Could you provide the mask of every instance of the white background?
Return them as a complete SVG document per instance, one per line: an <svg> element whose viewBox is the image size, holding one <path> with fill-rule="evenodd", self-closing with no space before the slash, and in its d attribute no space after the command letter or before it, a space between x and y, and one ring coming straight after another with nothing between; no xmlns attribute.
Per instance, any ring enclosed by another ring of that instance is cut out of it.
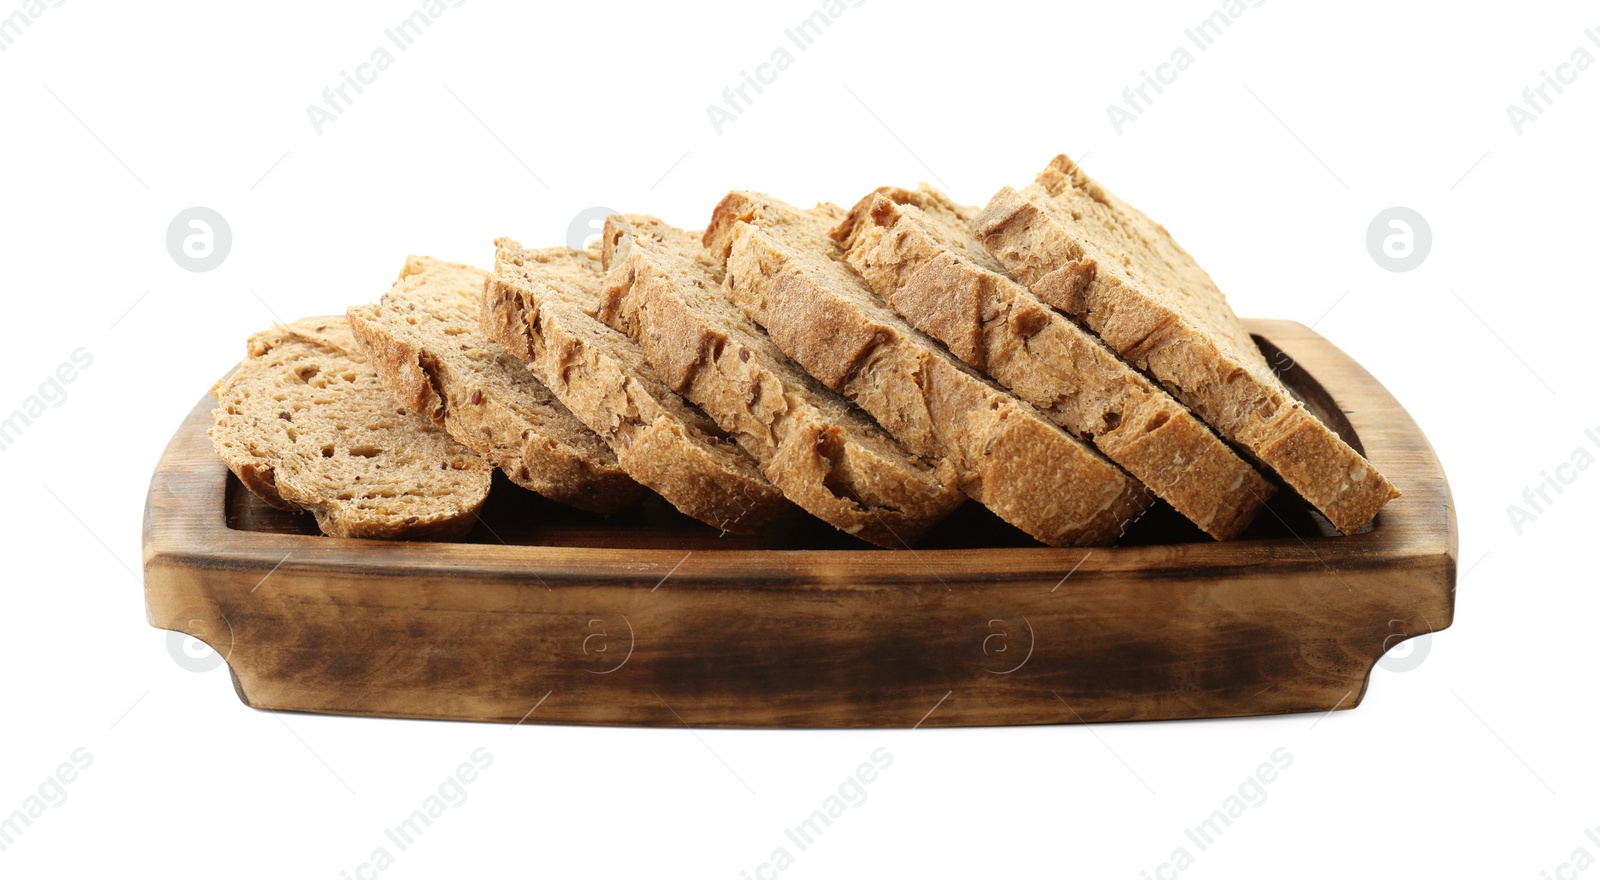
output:
<svg viewBox="0 0 1600 880"><path fill-rule="evenodd" d="M176 873L352 878L384 836L480 746L494 757L468 794L380 876L749 876L874 748L893 754L893 766L782 876L1153 876L1180 844L1196 856L1181 876L1600 876L1565 864L1600 822L1595 753L1594 537L1600 468L1586 472L1518 535L1506 511L1600 427L1594 390L1598 68L1587 71L1518 135L1504 109L1582 44L1600 16L1584 4L1263 3L1245 14L1119 136L1104 109L1173 51L1215 2L898 5L878 0L851 7L736 121L715 133L705 108L781 45L816 3L463 5L447 11L319 136L305 113L419 4L69 3L43 11L0 56L0 233L5 279L0 411L9 413L80 346L94 362L0 459L3 572L0 815L17 808L80 746L94 762L0 857L3 877L84 876L145 865ZM875 185L931 180L970 204L1025 181L1060 150L1166 225L1209 268L1240 314L1311 322L1388 385L1430 436L1452 480L1462 531L1457 623L1415 654L1378 669L1357 711L1248 720L1021 729L801 732L608 730L279 716L239 705L223 670L186 672L143 617L139 530L147 478L171 432L258 328L379 297L410 251L484 264L496 235L559 244L574 214L598 204L699 227L727 188L759 188L794 202L853 201ZM1364 246L1368 221L1392 204L1414 207L1430 221L1435 245L1421 268L1397 275L1377 266ZM192 204L218 209L233 228L232 254L208 274L180 269L164 246L168 222ZM1200 853L1184 837L1280 747L1294 762L1212 848Z"/></svg>

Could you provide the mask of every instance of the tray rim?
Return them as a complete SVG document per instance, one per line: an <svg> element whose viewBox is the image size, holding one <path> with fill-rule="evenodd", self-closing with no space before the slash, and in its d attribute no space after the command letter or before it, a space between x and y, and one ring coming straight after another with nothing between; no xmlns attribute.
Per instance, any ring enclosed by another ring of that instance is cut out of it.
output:
<svg viewBox="0 0 1600 880"><path fill-rule="evenodd" d="M227 470L206 435L212 404L204 397L179 428L153 476L144 521L145 599L149 624L205 638L197 621L170 620L173 608L240 594L270 572L334 585L326 589L367 608L414 609L404 592L381 589L386 577L409 576L438 584L426 597L427 612L483 611L483 607L527 609L547 587L570 601L628 602L660 583L663 573L680 565L673 615L737 586L786 603L790 614L813 593L915 593L926 608L945 601L934 578L962 583L969 592L1005 602L1073 568L1076 589L1098 596L1091 584L1112 582L1177 597L1219 582L1251 594L1270 588L1332 601L1326 591L1350 580L1366 613L1381 605L1439 632L1453 623L1458 547L1453 501L1438 457L1409 413L1363 367L1308 327L1289 321L1245 320L1247 329L1291 356L1340 408L1370 458L1405 494L1385 507L1373 529L1359 534L1121 547L952 549L696 550L688 560L682 550L385 542L234 530L225 521ZM252 701L231 657L236 690L247 704L264 708L373 716L515 721L458 701L447 711L322 702ZM1002 705L1005 697L973 691L976 708L948 711L959 725L1058 723L1073 721ZM1330 633L1363 666L1359 680L1348 677L1354 697L1336 708L1358 706L1377 660L1397 642L1351 631ZM894 726L887 724L769 722L757 713L723 715L714 705L684 712L698 727ZM653 719L648 707L622 706L613 714L557 723L673 725L673 718ZM1223 703L1211 710L1129 718L1217 717L1313 710L1308 706L1249 708ZM1338 584L1315 577L1275 584L1275 574L1327 570ZM470 571L470 585L460 584L464 567ZM1089 720L1120 720L1086 712ZM1397 640L1424 635L1418 628ZM256 679L251 686L281 683Z"/></svg>

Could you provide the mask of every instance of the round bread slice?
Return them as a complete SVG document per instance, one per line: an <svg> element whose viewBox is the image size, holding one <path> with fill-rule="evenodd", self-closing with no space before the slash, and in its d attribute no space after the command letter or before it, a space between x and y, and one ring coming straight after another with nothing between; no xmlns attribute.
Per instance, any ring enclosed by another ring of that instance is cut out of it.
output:
<svg viewBox="0 0 1600 880"><path fill-rule="evenodd" d="M245 486L275 508L312 512L324 534L336 537L446 541L464 536L473 526L491 485L491 466L423 417L397 406L360 350L344 317L308 318L254 335L249 342L247 359L211 390L219 402L210 436L217 451Z"/></svg>

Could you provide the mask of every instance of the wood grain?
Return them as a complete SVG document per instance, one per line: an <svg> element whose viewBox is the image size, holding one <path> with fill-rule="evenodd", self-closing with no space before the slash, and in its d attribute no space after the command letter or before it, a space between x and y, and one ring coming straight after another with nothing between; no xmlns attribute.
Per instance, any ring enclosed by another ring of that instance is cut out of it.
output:
<svg viewBox="0 0 1600 880"><path fill-rule="evenodd" d="M1399 642L1452 624L1458 545L1452 499L1438 460L1411 417L1362 367L1301 324L1247 321L1288 385L1402 489L1368 532L1341 537L1285 490L1242 541L1213 543L1166 508L1141 520L1126 545L1092 550L1042 547L971 504L910 549L877 551L797 514L754 536L723 536L653 500L608 519L556 506L507 485L498 485L478 527L462 544L383 543L321 537L310 520L266 508L236 484L204 436L212 403L203 399L173 439L154 475L143 526L148 621L202 638L229 661L241 699L256 708L361 715L539 723L714 727L889 727L1036 724L1321 712L1358 706L1376 659Z"/></svg>

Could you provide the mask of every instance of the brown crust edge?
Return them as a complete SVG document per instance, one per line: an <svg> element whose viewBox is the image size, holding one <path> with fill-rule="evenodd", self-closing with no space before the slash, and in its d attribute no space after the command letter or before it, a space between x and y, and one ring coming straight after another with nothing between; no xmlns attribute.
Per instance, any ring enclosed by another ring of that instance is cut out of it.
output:
<svg viewBox="0 0 1600 880"><path fill-rule="evenodd" d="M1232 539L1245 529L1275 489L1184 406L1156 386L1152 395L1137 394L1136 383L1148 381L1128 367L1128 379L1136 385L1115 390L1114 410L1123 416L1119 427L1110 432L1095 432L1047 406L1044 389L1030 399L1047 417L1077 434L1089 433L1094 445L1216 540ZM973 367L996 372L990 365L1001 362L988 347L991 336L983 331L982 312L1004 300L1004 315L1035 308L1035 319L1067 325L1070 320L1052 311L1017 282L971 263L959 253L930 240L928 245L944 254L902 273L895 290L878 290L879 295L912 324L932 334ZM906 216L899 206L919 195L897 187L881 187L858 202L833 234L846 251L846 260L858 269L886 240L896 242L905 235L923 235L914 222L901 227ZM1028 345L1026 336L1014 336L1029 359L1048 363L1047 349ZM1055 332L1086 337L1067 341L1103 346L1099 340L1071 323ZM1053 373L1075 374L1074 363L1049 363ZM970 324L973 333L961 339L949 335ZM1180 457L1191 464L1175 474L1171 464ZM996 379L1026 399L1030 396L996 375ZM952 305L965 313L949 316ZM1136 426L1156 424L1135 434ZM946 327L940 315L954 317ZM954 295L967 290L971 297Z"/></svg>
<svg viewBox="0 0 1600 880"><path fill-rule="evenodd" d="M965 500L964 494L942 488L932 471L917 468L908 452L902 461L888 460L838 426L821 424L809 406L803 415L788 414L792 423L771 449L752 451L764 475L792 501L824 522L880 547L895 548L912 544L928 529ZM633 234L627 217L608 218L605 233L606 253L611 264L601 298L601 314L614 328L635 334L660 378L699 406L725 430L740 439L747 414L723 403L742 393L706 354L718 348L712 341L732 342L681 303L672 288L675 283L639 249L628 247L624 238ZM685 349L674 356L693 353L698 368L686 377L669 375L657 346L668 339L680 339ZM619 320L630 295L640 302L626 312L638 317L637 323ZM686 325L685 332L665 333L661 323L675 321ZM920 476L931 486L919 493L908 481ZM839 447L834 457L823 453L830 445ZM736 347L725 350L727 358L737 358ZM831 488L841 476L840 492Z"/></svg>
<svg viewBox="0 0 1600 880"><path fill-rule="evenodd" d="M629 447L612 446L624 471L639 483L655 491L683 513L722 530L738 534L755 533L792 506L769 482L732 478L707 457L707 450L684 433L689 429L680 423L662 420L645 428ZM485 287L482 318L484 332L528 363L558 397L562 398L562 386L539 361L528 314L525 290L497 276L491 276ZM563 402L583 421L582 410L563 398Z"/></svg>
<svg viewBox="0 0 1600 880"><path fill-rule="evenodd" d="M1115 539L1148 508L1149 492L1109 462L1104 463L1121 476L1121 490L1103 502L1087 516L1063 524L1053 510L1040 510L1038 504L993 493L990 488L997 484L1022 484L1021 478L1005 472L1009 465L1029 474L1047 473L1061 462L1039 454L1042 439L1036 432L1042 429L1068 437L1062 430L1040 418L1014 421L986 439L988 447L964 480L956 480L953 462L943 462L940 475L947 483L958 482L969 495L1041 542L1055 546L1100 544ZM702 240L713 245L727 244L727 261L730 265L744 250L762 246L781 254L760 227L749 226L743 234L736 234L745 218L753 216L752 201L743 193L733 192L722 200L715 212ZM731 290L739 283L731 267L727 279ZM804 277L797 272L783 282L792 285ZM1084 452L1102 461L1099 455L1084 447ZM782 347L781 333L772 336ZM827 385L834 385L822 376L816 376ZM833 389L850 397L848 390Z"/></svg>
<svg viewBox="0 0 1600 880"><path fill-rule="evenodd" d="M638 501L644 488L623 473L602 473L570 449L563 450L556 441L526 429L510 444L519 447L516 457L501 459L484 439L483 428L495 429L489 419L474 419L447 405L449 376L428 369L423 362L425 353L420 345L397 337L383 328L376 318L377 305L353 306L348 313L352 332L387 390L399 404L432 420L460 443L487 458L515 484L565 505L602 514L614 513Z"/></svg>
<svg viewBox="0 0 1600 880"><path fill-rule="evenodd" d="M1282 388L1263 384L1248 366L1224 354L1209 336L1188 325L1178 313L1139 294L1127 293L1138 300L1130 304L1159 317L1159 346L1147 339L1136 344L1138 358L1126 351L1122 355L1146 367L1159 383L1226 438L1239 445L1327 517L1334 527L1347 535L1366 527L1387 502L1401 494L1382 474ZM1187 360L1208 360L1215 366L1212 372L1247 383L1246 387L1268 397L1283 399L1290 411L1275 416L1270 424L1257 423L1254 432L1228 425L1209 400L1184 390L1183 378L1150 359L1162 350L1183 351ZM1093 324L1086 295L1095 275L1094 260L1065 260L1027 286L1055 309L1086 317ZM1004 186L972 222L975 234L999 260L1007 261L1002 249L1007 231L1045 215L1020 192ZM1355 467L1366 471L1355 485L1345 485ZM1275 436L1266 435L1269 424L1279 426ZM1330 481L1344 488L1327 490Z"/></svg>

